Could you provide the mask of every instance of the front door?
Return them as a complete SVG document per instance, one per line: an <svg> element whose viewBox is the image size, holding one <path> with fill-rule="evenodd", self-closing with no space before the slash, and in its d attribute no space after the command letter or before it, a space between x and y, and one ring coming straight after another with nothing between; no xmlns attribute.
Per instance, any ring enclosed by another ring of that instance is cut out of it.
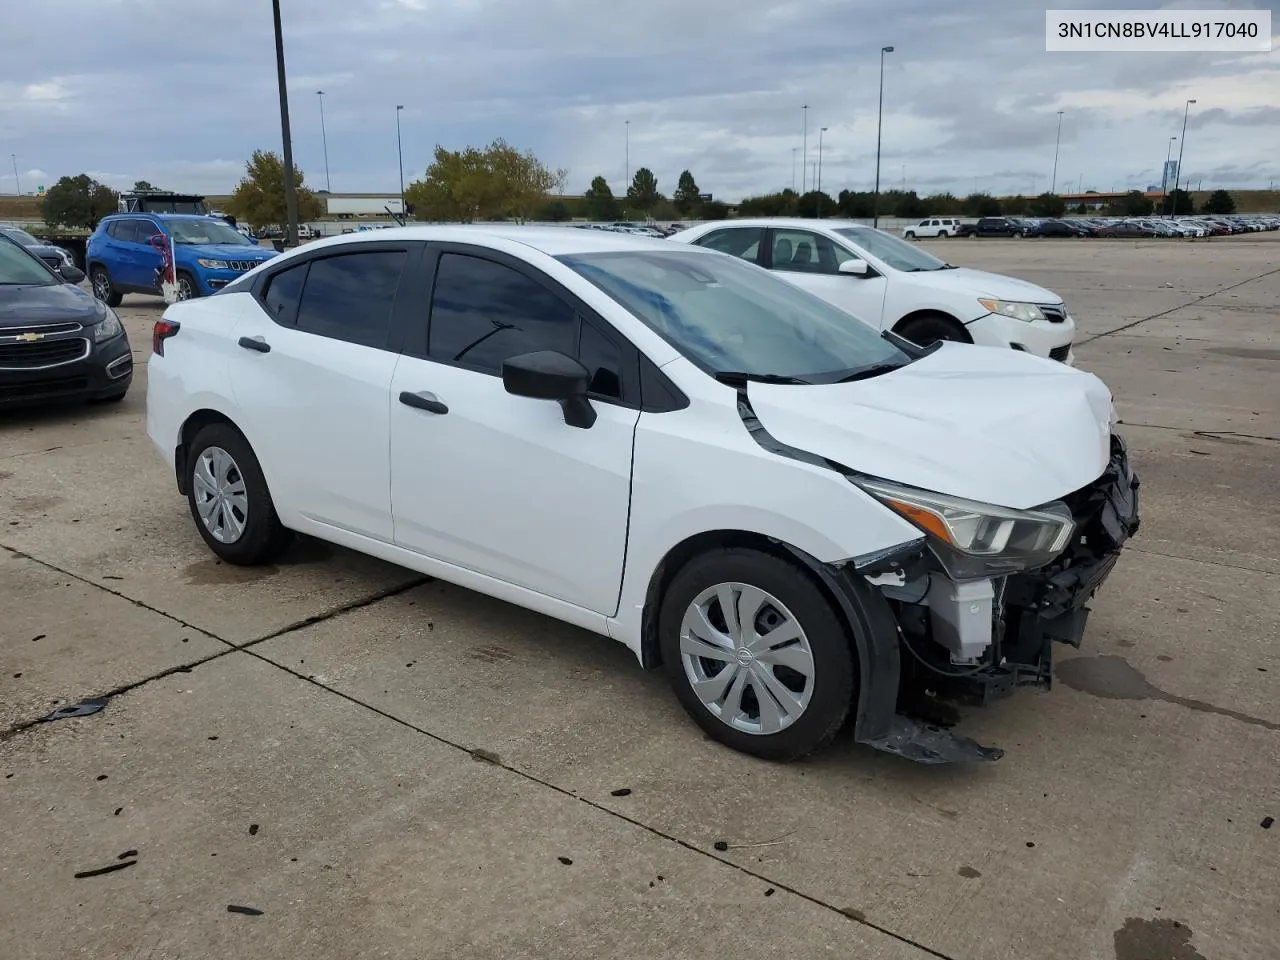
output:
<svg viewBox="0 0 1280 960"><path fill-rule="evenodd" d="M463 247L447 249L438 259L429 313L423 308L417 345L411 335L391 385L390 429L391 481L396 543L408 549L608 616L616 612L625 555L634 435L639 409L626 401L638 369L628 345L551 280L526 264ZM598 419L587 429L567 425L558 403L509 395L500 377L503 359L541 350L555 350L579 359L592 374L591 401Z"/></svg>
<svg viewBox="0 0 1280 960"><path fill-rule="evenodd" d="M885 278L873 270L866 276L839 273L839 264L860 256L822 234L802 229L775 228L770 231L771 266L778 276L850 313L877 330L882 329L884 298L887 284Z"/></svg>
<svg viewBox="0 0 1280 960"><path fill-rule="evenodd" d="M399 354L389 346L396 310L409 308L399 293L410 263L421 256L421 244L371 244L308 260L272 276L260 300L245 310L233 333L230 373L234 394L241 408L261 413L244 427L261 460L280 507L315 522L388 542L392 540L388 444L388 393Z"/></svg>

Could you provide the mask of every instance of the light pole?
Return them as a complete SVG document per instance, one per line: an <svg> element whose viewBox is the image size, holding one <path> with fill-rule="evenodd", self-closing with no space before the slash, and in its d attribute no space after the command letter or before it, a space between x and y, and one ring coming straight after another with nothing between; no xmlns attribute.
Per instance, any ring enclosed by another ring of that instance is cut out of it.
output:
<svg viewBox="0 0 1280 960"><path fill-rule="evenodd" d="M791 148L792 156L792 172L791 189L793 193L795 193L796 187L796 176L797 148Z"/></svg>
<svg viewBox="0 0 1280 960"><path fill-rule="evenodd" d="M15 195L21 196L20 182L16 160L16 154L11 153L11 159L13 166L15 181Z"/></svg>
<svg viewBox="0 0 1280 960"><path fill-rule="evenodd" d="M625 150L624 173L624 191L629 188L631 180L629 169L629 134L630 120L625 120Z"/></svg>
<svg viewBox="0 0 1280 960"><path fill-rule="evenodd" d="M1060 141L1062 119L1064 111L1059 110L1057 113L1058 118L1057 131L1057 137L1055 143L1055 152L1051 185L1050 194L1054 194L1056 190L1056 173L1058 165Z"/></svg>
<svg viewBox="0 0 1280 960"><path fill-rule="evenodd" d="M327 138L325 128L324 110L323 103L324 91L318 89L317 94L319 99L320 109L320 117L322 136L322 140L326 177L326 192L331 192L331 187L329 165L327 150Z"/></svg>
<svg viewBox="0 0 1280 960"><path fill-rule="evenodd" d="M1177 167L1175 169L1175 184L1173 200L1170 206L1170 217L1172 219L1177 200L1176 195L1178 191L1183 158L1183 154L1185 146L1185 136L1188 116L1189 114L1189 106L1198 102L1194 99L1188 99L1184 109L1184 121L1181 136L1179 143L1179 158Z"/></svg>
<svg viewBox="0 0 1280 960"><path fill-rule="evenodd" d="M1179 138L1175 136L1169 138L1166 156L1166 162L1162 172L1162 206L1166 205L1168 200L1168 192L1167 175L1173 143Z"/></svg>
<svg viewBox="0 0 1280 960"><path fill-rule="evenodd" d="M822 189L822 168L823 146L823 134L827 131L828 127L820 127L819 136L818 155L817 178L817 184L816 188L819 193Z"/></svg>
<svg viewBox="0 0 1280 960"><path fill-rule="evenodd" d="M881 141L883 106L884 66L885 54L894 52L894 46L883 46L880 52L880 68L879 101L877 123L877 141L875 187L873 198L873 228L878 228L878 206L880 178Z"/></svg>
<svg viewBox="0 0 1280 960"><path fill-rule="evenodd" d="M296 246L298 239L297 205L292 154L292 146L289 119L286 77L281 24L280 0L273 0L273 15L280 109L282 130L285 199L287 224L285 241L288 246Z"/></svg>
<svg viewBox="0 0 1280 960"><path fill-rule="evenodd" d="M400 115L404 108L404 105L396 105L396 112L397 145L400 177L400 190L401 208L400 212L402 217L405 215L404 192L404 183L402 149Z"/></svg>
<svg viewBox="0 0 1280 960"><path fill-rule="evenodd" d="M806 180L806 168L808 163L807 144L807 116L808 104L802 106L803 117L802 148L801 175L801 194L805 194Z"/></svg>

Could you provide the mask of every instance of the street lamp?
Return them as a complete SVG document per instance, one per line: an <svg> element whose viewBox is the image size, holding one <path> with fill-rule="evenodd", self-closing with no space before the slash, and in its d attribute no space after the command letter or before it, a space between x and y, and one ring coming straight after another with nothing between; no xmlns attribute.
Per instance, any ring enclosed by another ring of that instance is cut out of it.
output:
<svg viewBox="0 0 1280 960"><path fill-rule="evenodd" d="M808 161L807 146L807 116L808 104L802 106L803 116L802 150L801 173L801 194L805 194L806 180L806 169Z"/></svg>
<svg viewBox="0 0 1280 960"><path fill-rule="evenodd" d="M1060 141L1062 119L1064 111L1060 110L1056 112L1058 117L1057 132L1057 136L1055 144L1055 152L1051 185L1050 194L1054 194L1056 190L1056 173L1058 165Z"/></svg>
<svg viewBox="0 0 1280 960"><path fill-rule="evenodd" d="M795 193L796 187L796 174L797 152L797 148L793 147L791 148L792 156L792 172L791 189L793 193Z"/></svg>
<svg viewBox="0 0 1280 960"><path fill-rule="evenodd" d="M15 181L15 195L21 196L20 182L16 160L16 154L11 153L11 159L13 166Z"/></svg>
<svg viewBox="0 0 1280 960"><path fill-rule="evenodd" d="M817 191L821 193L822 187L821 177L822 171L823 139L823 134L827 131L828 127L820 127L819 136L818 163L817 172Z"/></svg>
<svg viewBox="0 0 1280 960"><path fill-rule="evenodd" d="M880 179L881 140L883 105L884 69L884 62L885 54L894 52L894 46L883 46L880 52L880 71L879 100L877 124L877 141L875 187L873 199L873 227L878 228L878 204Z"/></svg>
<svg viewBox="0 0 1280 960"><path fill-rule="evenodd" d="M1175 169L1175 184L1173 200L1170 206L1170 218L1172 218L1176 204L1176 195L1178 190L1183 159L1183 154L1185 146L1185 137L1187 122L1189 111L1189 106L1198 102L1194 99L1188 99L1184 109L1184 120L1179 147L1179 158L1177 167Z"/></svg>
<svg viewBox="0 0 1280 960"><path fill-rule="evenodd" d="M629 169L629 135L630 119L624 121L625 125L625 152L624 175L624 192L630 185L631 180Z"/></svg>
<svg viewBox="0 0 1280 960"><path fill-rule="evenodd" d="M1162 207L1167 204L1168 198L1168 192L1167 175L1173 143L1178 140L1178 137L1174 136L1169 138L1166 156L1166 162L1162 172Z"/></svg>
<svg viewBox="0 0 1280 960"><path fill-rule="evenodd" d="M287 226L286 231L286 245L296 246L298 241L297 202L295 186L284 57L281 24L280 0L272 0L278 85L282 128L284 179Z"/></svg>
<svg viewBox="0 0 1280 960"><path fill-rule="evenodd" d="M325 124L323 103L324 91L319 90L316 92L319 99L320 109L320 117L326 177L326 192L331 192L331 187L329 165L327 150L327 138L325 128Z"/></svg>
<svg viewBox="0 0 1280 960"><path fill-rule="evenodd" d="M397 143L400 177L400 192L401 208L400 212L402 217L405 215L403 163L401 133L400 115L404 108L404 105L396 105L396 112Z"/></svg>

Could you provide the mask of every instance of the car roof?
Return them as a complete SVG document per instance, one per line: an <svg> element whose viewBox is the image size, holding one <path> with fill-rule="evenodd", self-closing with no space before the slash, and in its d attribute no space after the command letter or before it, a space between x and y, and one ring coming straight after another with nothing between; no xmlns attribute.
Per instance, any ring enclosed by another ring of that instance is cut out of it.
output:
<svg viewBox="0 0 1280 960"><path fill-rule="evenodd" d="M184 220L199 221L216 220L220 222L225 222L220 218L207 215L193 214L180 214L151 211L134 211L130 212L117 212L104 217L103 220L112 219L146 217L153 217L165 220Z"/></svg>
<svg viewBox="0 0 1280 960"><path fill-rule="evenodd" d="M493 240L517 242L550 256L646 250L688 252L691 248L661 238L572 227L548 227L498 223L491 224L418 225L338 235L308 244L299 250L321 249L328 246L408 240L483 244Z"/></svg>
<svg viewBox="0 0 1280 960"><path fill-rule="evenodd" d="M711 221L699 225L699 228L713 226L728 226L773 227L834 230L842 228L853 227L872 228L867 225L851 219L825 218L821 220L783 217L767 218L745 218L729 220Z"/></svg>

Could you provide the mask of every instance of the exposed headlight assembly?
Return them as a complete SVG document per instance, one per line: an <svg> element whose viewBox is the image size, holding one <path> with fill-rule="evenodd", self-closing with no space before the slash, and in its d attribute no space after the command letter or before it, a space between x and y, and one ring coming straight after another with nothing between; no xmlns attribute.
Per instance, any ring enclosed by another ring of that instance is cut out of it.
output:
<svg viewBox="0 0 1280 960"><path fill-rule="evenodd" d="M1076 525L1066 504L1056 502L1031 510L1017 510L968 500L879 480L857 478L853 482L924 532L932 550L952 580L959 582L1023 572L1046 565L1065 549L1071 539Z"/></svg>
<svg viewBox="0 0 1280 960"><path fill-rule="evenodd" d="M100 343L119 335L124 331L115 310L107 306L105 318L95 326L93 337L94 342Z"/></svg>
<svg viewBox="0 0 1280 960"><path fill-rule="evenodd" d="M207 259L201 258L197 260L198 265L206 269L216 269L221 270L228 269L228 262L224 260L214 259Z"/></svg>
<svg viewBox="0 0 1280 960"><path fill-rule="evenodd" d="M991 313L1000 315L1027 322L1033 322L1045 319L1045 315L1036 304L1024 302L1006 301L990 298L978 298L978 302Z"/></svg>

